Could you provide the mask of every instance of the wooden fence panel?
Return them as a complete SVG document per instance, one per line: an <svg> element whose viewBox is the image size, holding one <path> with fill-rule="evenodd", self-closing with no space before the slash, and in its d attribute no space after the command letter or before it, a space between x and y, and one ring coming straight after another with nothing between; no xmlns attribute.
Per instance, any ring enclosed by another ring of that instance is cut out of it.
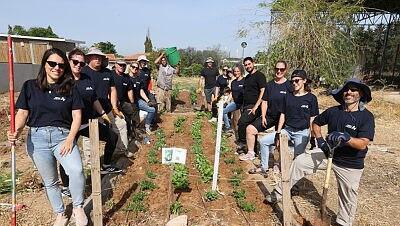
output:
<svg viewBox="0 0 400 226"><path fill-rule="evenodd" d="M8 51L7 42L5 41L0 41L0 62L3 63L9 62L8 61Z"/></svg>
<svg viewBox="0 0 400 226"><path fill-rule="evenodd" d="M35 64L40 64L44 53L47 49L47 43L32 43L33 49L34 60Z"/></svg>
<svg viewBox="0 0 400 226"><path fill-rule="evenodd" d="M32 63L31 55L31 51L29 42L13 42L14 46L13 45L15 59L15 63Z"/></svg>

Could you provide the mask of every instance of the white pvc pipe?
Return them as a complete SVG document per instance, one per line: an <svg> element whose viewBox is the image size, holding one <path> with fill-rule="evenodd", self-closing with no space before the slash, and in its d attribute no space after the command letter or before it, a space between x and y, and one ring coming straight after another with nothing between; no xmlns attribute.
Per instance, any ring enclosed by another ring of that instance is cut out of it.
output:
<svg viewBox="0 0 400 226"><path fill-rule="evenodd" d="M222 133L223 113L223 108L224 100L223 102L222 100L218 102L218 112L217 129L215 153L214 166L213 178L212 185L212 190L215 191L216 191L217 187L218 173L219 163L220 154L221 140Z"/></svg>

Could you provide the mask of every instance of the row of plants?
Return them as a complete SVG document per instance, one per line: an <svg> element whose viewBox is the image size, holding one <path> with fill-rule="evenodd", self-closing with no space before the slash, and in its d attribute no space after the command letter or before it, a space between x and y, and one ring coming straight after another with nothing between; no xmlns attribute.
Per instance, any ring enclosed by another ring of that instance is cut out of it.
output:
<svg viewBox="0 0 400 226"><path fill-rule="evenodd" d="M178 116L176 120L174 122L175 133L182 133L183 131L183 126L186 120L187 119L183 116Z"/></svg>
<svg viewBox="0 0 400 226"><path fill-rule="evenodd" d="M149 164L156 164L160 162L158 156L159 150L166 146L166 142L165 133L163 130L164 129L158 129L155 134L156 138L155 144L154 145L149 151L147 155L148 159L147 160Z"/></svg>
<svg viewBox="0 0 400 226"><path fill-rule="evenodd" d="M232 195L235 199L237 206L241 209L246 212L255 212L256 210L254 203L248 202L246 199L246 191L242 188L240 186L242 182L243 178L243 169L241 168L236 168L232 170L233 175L230 179L230 182L234 189L232 193Z"/></svg>
<svg viewBox="0 0 400 226"><path fill-rule="evenodd" d="M192 140L193 138L194 143L192 147L192 150L195 155L195 165L200 174L202 182L206 183L212 180L213 172L213 168L210 162L203 153L202 142L202 136L201 132L202 126L202 118L204 115L200 113L197 113L191 129Z"/></svg>
<svg viewBox="0 0 400 226"><path fill-rule="evenodd" d="M183 207L182 203L178 200L181 192L189 189L189 180L188 176L189 174L188 169L185 165L176 163L178 164L175 164L171 165L173 171L171 179L171 182L174 188L174 193L176 192L178 193L174 201L170 206L170 213L174 215L180 215L183 211Z"/></svg>

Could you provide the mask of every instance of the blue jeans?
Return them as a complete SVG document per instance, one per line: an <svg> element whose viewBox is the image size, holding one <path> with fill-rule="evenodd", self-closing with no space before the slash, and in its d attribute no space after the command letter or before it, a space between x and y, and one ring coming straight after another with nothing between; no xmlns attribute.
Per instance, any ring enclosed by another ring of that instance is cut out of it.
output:
<svg viewBox="0 0 400 226"><path fill-rule="evenodd" d="M62 145L69 133L69 129L58 127L49 126L45 127L31 127L29 130L27 140L27 151L30 157L33 161L41 176L51 205L55 213L64 213L64 205L61 195L61 191L58 185L58 179L57 160L62 165L66 173L71 179L69 186L73 202L73 208L82 207L84 200L84 192L85 182L81 158L78 147L75 143L72 150L68 155L61 157L60 152L61 145Z"/></svg>
<svg viewBox="0 0 400 226"><path fill-rule="evenodd" d="M288 126L284 126L286 127L280 131L282 132L280 133L288 135L288 140L293 144L294 148L294 157L295 157L303 153L304 153L306 147L309 141L309 129L299 130L297 130ZM275 132L274 132L262 137L259 141L260 145L260 151L261 167L264 171L268 169L268 164L270 148L275 145L274 144Z"/></svg>
<svg viewBox="0 0 400 226"><path fill-rule="evenodd" d="M148 113L145 120L145 125L151 125L153 122L155 115L155 109L154 107L150 107L144 100L140 99L138 101L138 106L139 110L142 110Z"/></svg>
<svg viewBox="0 0 400 226"><path fill-rule="evenodd" d="M223 110L223 119L225 127L225 128L229 129L231 128L230 121L228 115L228 113L232 112L240 108L240 105L239 105L234 102L232 102L228 104Z"/></svg>

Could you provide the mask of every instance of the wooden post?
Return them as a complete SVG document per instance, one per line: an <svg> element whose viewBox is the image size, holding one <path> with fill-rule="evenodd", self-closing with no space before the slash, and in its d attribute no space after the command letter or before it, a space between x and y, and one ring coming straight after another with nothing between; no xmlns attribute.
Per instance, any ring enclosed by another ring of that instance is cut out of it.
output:
<svg viewBox="0 0 400 226"><path fill-rule="evenodd" d="M89 121L89 135L91 147L91 173L92 189L93 211L93 219L92 219L94 226L103 226L102 217L103 219L102 212L102 207L101 188L100 165L100 147L99 138L98 119L93 119Z"/></svg>
<svg viewBox="0 0 400 226"><path fill-rule="evenodd" d="M212 190L215 191L216 191L217 187L218 173L219 163L220 152L221 140L222 133L223 113L223 106L224 102L223 101L219 101L221 102L218 102L218 112L217 129L216 146L215 151L214 168L212 186Z"/></svg>
<svg viewBox="0 0 400 226"><path fill-rule="evenodd" d="M282 225L288 226L292 225L291 203L290 184L289 179L290 181L290 173L289 171L291 163L291 158L289 153L288 144L288 138L286 134L280 134L280 145L279 143L280 149L281 171L282 177L281 175L282 181L282 193L283 215L283 220L284 224Z"/></svg>

